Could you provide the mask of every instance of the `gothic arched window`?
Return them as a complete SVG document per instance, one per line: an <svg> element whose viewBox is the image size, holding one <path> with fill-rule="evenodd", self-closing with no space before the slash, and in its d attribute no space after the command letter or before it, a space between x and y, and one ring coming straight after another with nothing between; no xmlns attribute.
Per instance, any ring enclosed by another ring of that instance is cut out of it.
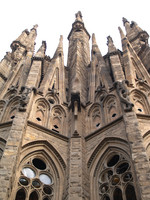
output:
<svg viewBox="0 0 150 200"><path fill-rule="evenodd" d="M111 200L109 199L116 200L132 200L130 199L136 200L136 196L135 191L133 184L133 177L131 169L131 165L129 161L120 153L113 153L104 161L103 166L104 166L102 171L100 172L98 181L99 195L101 200ZM124 199L123 195L125 192L126 198Z"/></svg>
<svg viewBox="0 0 150 200"><path fill-rule="evenodd" d="M17 191L15 200L23 200L27 199L32 200L37 200L42 199L49 200L53 197L54 193L54 181L53 177L51 173L51 170L47 164L43 159L36 157L32 157L34 158L29 159L25 165L23 165L21 170L19 179L18 184L18 185L22 188ZM27 196L28 198L25 197Z"/></svg>

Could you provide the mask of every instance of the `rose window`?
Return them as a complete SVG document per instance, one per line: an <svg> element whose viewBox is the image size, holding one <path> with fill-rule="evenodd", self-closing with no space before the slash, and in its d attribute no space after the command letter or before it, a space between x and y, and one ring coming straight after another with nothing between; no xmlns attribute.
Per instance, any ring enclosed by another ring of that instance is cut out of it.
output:
<svg viewBox="0 0 150 200"><path fill-rule="evenodd" d="M103 170L102 171L99 176L98 184L99 186L99 195L101 200L136 200L136 196L134 187L133 174L132 176L131 166L128 160L121 154L115 154L109 157L108 157L107 161L105 161ZM122 194L124 193L125 195Z"/></svg>
<svg viewBox="0 0 150 200"><path fill-rule="evenodd" d="M18 185L19 186L18 191L17 191L15 200L52 200L52 199L54 192L54 188L53 177L51 173L51 171L46 163L41 159L37 158L33 158L25 165L22 167L20 175Z"/></svg>

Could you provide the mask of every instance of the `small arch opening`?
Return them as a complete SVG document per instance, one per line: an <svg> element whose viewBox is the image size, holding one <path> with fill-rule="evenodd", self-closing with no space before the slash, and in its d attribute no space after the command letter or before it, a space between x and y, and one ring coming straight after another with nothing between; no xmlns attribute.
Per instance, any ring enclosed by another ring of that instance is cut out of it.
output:
<svg viewBox="0 0 150 200"><path fill-rule="evenodd" d="M38 196L36 191L35 191L31 193L29 199L30 200L38 200Z"/></svg>
<svg viewBox="0 0 150 200"><path fill-rule="evenodd" d="M122 191L118 188L116 188L113 195L113 200L123 200L122 195Z"/></svg>
<svg viewBox="0 0 150 200"><path fill-rule="evenodd" d="M134 187L132 185L128 185L125 192L126 196L126 199L129 200L137 200Z"/></svg>
<svg viewBox="0 0 150 200"><path fill-rule="evenodd" d="M24 189L21 189L17 192L15 200L25 200L26 196Z"/></svg>

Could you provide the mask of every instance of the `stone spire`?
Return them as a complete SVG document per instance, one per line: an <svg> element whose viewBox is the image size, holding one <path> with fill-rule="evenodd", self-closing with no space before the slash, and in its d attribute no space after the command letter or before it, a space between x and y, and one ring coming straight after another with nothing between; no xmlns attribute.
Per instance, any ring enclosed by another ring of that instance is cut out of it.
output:
<svg viewBox="0 0 150 200"><path fill-rule="evenodd" d="M41 46L35 55L35 57L37 57L44 58L46 49L46 41L42 41L42 45Z"/></svg>
<svg viewBox="0 0 150 200"><path fill-rule="evenodd" d="M130 34L131 29L129 21L125 18L123 17L122 21L123 19L123 24L125 27L127 35L129 32Z"/></svg>
<svg viewBox="0 0 150 200"><path fill-rule="evenodd" d="M61 55L63 52L63 37L64 36L60 35L59 43L54 55L53 58L56 58L57 56L61 56Z"/></svg>
<svg viewBox="0 0 150 200"><path fill-rule="evenodd" d="M76 18L74 23L72 24L72 28L70 34L69 32L68 40L72 34L72 32L76 31L77 32L82 31L80 30L84 30L84 33L85 31L88 36L90 39L90 36L84 25L84 23L82 17L81 11L78 11L75 15Z"/></svg>
<svg viewBox="0 0 150 200"><path fill-rule="evenodd" d="M107 38L108 52L111 53L117 51L116 47L115 47L111 36L108 36Z"/></svg>
<svg viewBox="0 0 150 200"><path fill-rule="evenodd" d="M76 19L74 23L72 24L72 28L70 33L68 37L69 43L68 60L67 64L69 68L69 79L70 77L69 84L69 97L71 100L71 93L80 93L81 101L85 106L87 99L87 94L88 90L87 85L88 85L87 72L87 67L89 66L90 62L90 55L89 42L90 36L86 29L85 30L84 24L82 20L82 16L81 12L78 12L76 15Z"/></svg>
<svg viewBox="0 0 150 200"><path fill-rule="evenodd" d="M29 34L26 40L27 46L27 50L31 52L34 52L35 38L36 40L37 33L37 29L38 25L36 25L38 24L34 25L32 29L31 29Z"/></svg>

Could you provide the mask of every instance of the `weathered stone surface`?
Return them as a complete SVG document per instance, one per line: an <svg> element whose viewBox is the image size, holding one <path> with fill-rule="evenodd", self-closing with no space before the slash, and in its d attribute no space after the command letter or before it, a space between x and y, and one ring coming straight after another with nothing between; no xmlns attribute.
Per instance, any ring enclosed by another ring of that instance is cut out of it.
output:
<svg viewBox="0 0 150 200"><path fill-rule="evenodd" d="M35 43L37 24L29 31L25 30L11 45L12 52L6 54L0 65L0 188L0 200L37 199L42 200L46 197L55 200L85 200L124 199L145 200L150 199L150 126L150 95L149 57L148 34L144 31L134 22L130 24L124 17L123 21L127 33L126 37L120 27L123 52L117 50L112 38L108 35L108 53L103 57L96 42L95 34L92 35L92 50L90 55L89 41L90 36L84 25L81 12L79 10L68 38L69 42L67 67L64 66L63 39L62 35L53 58L46 56L46 44L44 40L38 51L33 56ZM48 179L40 178L44 174Z"/></svg>

